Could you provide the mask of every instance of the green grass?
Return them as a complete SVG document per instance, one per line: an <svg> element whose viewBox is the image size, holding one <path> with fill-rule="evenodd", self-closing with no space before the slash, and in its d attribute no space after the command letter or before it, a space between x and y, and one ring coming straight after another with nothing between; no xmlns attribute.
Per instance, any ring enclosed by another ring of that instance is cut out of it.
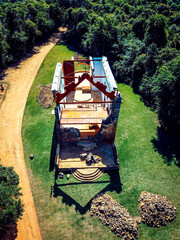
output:
<svg viewBox="0 0 180 240"><path fill-rule="evenodd" d="M32 189L41 231L42 238L46 240L71 239L84 239L88 240L93 239L118 239L114 234L110 232L109 228L101 224L99 220L91 217L89 213L90 201L95 195L101 191L105 191L109 194L121 204L128 209L132 216L139 216L138 199L141 191L148 191L164 195L179 209L180 203L179 169L174 165L168 166L163 162L163 158L156 152L151 141L156 135L157 115L144 105L140 100L139 96L134 94L129 86L119 84L118 86L124 100L121 108L116 138L116 143L120 164L120 175L122 186L122 191L118 194L116 190L117 186L115 177L110 183L110 178L108 174L104 174L96 183L82 184L72 177L68 180L57 180L53 192L54 180L54 171L49 170L54 127L54 115L51 115L51 109L42 109L36 99L41 86L51 83L53 76L56 63L69 58L75 53L69 50L65 45L56 45L49 53L41 66L31 89L26 106L24 115L22 132L25 157ZM140 239L144 240L151 239L157 240L161 239L163 240L178 239L180 235L179 224L180 226L180 217L178 215L174 222L168 224L168 226L157 229L150 228L143 224L139 224L139 229ZM29 160L29 153L35 154L34 160Z"/></svg>

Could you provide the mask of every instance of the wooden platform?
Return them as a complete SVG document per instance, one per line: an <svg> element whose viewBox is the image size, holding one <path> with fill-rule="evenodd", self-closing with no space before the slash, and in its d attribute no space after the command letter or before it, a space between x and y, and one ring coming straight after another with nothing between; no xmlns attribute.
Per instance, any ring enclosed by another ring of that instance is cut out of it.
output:
<svg viewBox="0 0 180 240"><path fill-rule="evenodd" d="M72 174L77 180L85 182L88 182L96 180L102 176L103 174L103 170L98 168L93 168L89 169L90 168L86 169L79 169L75 170Z"/></svg>
<svg viewBox="0 0 180 240"><path fill-rule="evenodd" d="M65 127L66 127L66 125L73 124L77 125L86 124L100 124L102 123L102 119L106 119L108 115L107 112L108 111L105 111L100 107L99 106L97 110L92 109L94 110L91 111L90 109L88 110L89 111L80 109L82 110L75 109L71 110L63 109L62 115L61 117L60 124ZM76 128L78 127L76 126L75 126Z"/></svg>
<svg viewBox="0 0 180 240"><path fill-rule="evenodd" d="M118 169L118 166L116 162L111 144L101 143L103 144L98 144L96 148L90 151L86 151L81 147L75 145L61 145L60 155L58 159L58 169L64 171L68 170L81 169L89 169L93 168L106 169ZM86 153L90 152L100 159L100 162L96 163L92 163L91 165L87 164L86 161L82 161L79 154Z"/></svg>

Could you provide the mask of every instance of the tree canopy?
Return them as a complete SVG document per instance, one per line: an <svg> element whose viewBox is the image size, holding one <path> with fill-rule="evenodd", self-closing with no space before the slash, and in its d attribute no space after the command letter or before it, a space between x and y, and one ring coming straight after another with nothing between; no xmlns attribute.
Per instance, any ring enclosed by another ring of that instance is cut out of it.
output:
<svg viewBox="0 0 180 240"><path fill-rule="evenodd" d="M19 177L15 172L12 167L5 167L1 165L0 166L0 235L4 231L9 224L16 224L19 218L20 219L21 218L23 211L23 205L19 197L21 196L19 185Z"/></svg>
<svg viewBox="0 0 180 240"><path fill-rule="evenodd" d="M167 0L125 0L83 0L79 1L75 0L13 0L5 0L0 2L0 68L4 68L10 63L20 58L30 50L31 50L34 44L50 35L57 26L67 26L66 42L74 46L86 55L98 56L107 55L117 81L126 83L131 85L136 92L141 95L145 103L158 112L159 120L162 127L177 138L177 133L173 130L173 126L179 127L180 123L179 100L178 93L180 93L179 78L179 69L180 31L180 5L179 1Z"/></svg>

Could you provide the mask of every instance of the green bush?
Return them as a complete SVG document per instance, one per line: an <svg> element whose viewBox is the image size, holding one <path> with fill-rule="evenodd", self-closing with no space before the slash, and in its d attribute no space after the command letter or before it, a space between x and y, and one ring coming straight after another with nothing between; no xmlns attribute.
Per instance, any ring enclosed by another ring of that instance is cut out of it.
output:
<svg viewBox="0 0 180 240"><path fill-rule="evenodd" d="M1 165L0 166L0 232L6 229L6 227L10 224L16 224L19 218L20 219L21 218L23 211L23 205L19 197L23 194L20 193L19 182L19 177L15 172L12 167L5 167Z"/></svg>

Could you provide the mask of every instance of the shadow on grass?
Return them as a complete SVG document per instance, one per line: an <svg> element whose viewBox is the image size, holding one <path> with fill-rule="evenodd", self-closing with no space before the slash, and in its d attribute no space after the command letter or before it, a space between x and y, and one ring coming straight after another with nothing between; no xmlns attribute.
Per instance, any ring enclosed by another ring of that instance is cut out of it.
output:
<svg viewBox="0 0 180 240"><path fill-rule="evenodd" d="M153 144L156 152L157 151L163 157L164 161L168 166L172 164L174 164L180 167L180 150L179 145L180 147L180 142L176 141L166 133L166 131L159 127L157 129L157 138L153 138L151 141Z"/></svg>
<svg viewBox="0 0 180 240"><path fill-rule="evenodd" d="M54 128L51 147L50 161L49 168L49 172L53 171L55 167L55 158L56 154L57 142L57 137L56 128L56 124L54 124Z"/></svg>
<svg viewBox="0 0 180 240"><path fill-rule="evenodd" d="M81 213L79 214L84 214L88 211L90 210L91 204L92 201L94 197L89 200L85 206L83 206L74 199L71 197L61 189L61 187L73 185L93 185L98 184L109 183L106 187L101 190L98 194L107 192L108 191L112 192L115 191L119 194L122 190L119 173L116 169L115 171L111 171L107 172L109 174L110 180L111 181L104 181L86 182L79 182L63 184L57 184L55 178L55 182L54 186L51 187L51 193L50 197L52 197L52 196L56 198L59 196L63 197L62 198L62 202L68 205L69 206L75 205L75 209Z"/></svg>
<svg viewBox="0 0 180 240"><path fill-rule="evenodd" d="M67 47L68 49L68 50L72 51L76 53L78 53L78 55L83 55L85 58L85 56L88 57L89 55L86 56L86 55L80 47L79 48L77 43L69 42L68 43L66 34L68 33L65 33L60 40L56 45L62 45Z"/></svg>

